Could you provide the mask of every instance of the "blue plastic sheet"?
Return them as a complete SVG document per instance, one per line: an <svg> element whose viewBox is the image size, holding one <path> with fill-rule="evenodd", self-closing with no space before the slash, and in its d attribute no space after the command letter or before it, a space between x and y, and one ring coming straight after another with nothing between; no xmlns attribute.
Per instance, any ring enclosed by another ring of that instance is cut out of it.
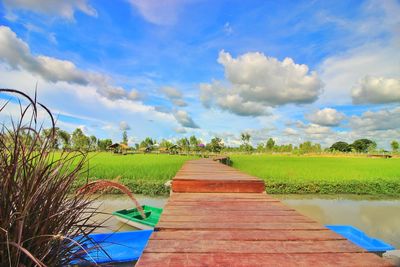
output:
<svg viewBox="0 0 400 267"><path fill-rule="evenodd" d="M82 245L83 249L79 251L84 257L85 261L74 261L70 263L73 264L82 265L90 263L107 263L128 262L138 260L147 244L148 241L153 230L141 230L137 231L108 233L93 234L89 235L92 240L86 241Z"/></svg>
<svg viewBox="0 0 400 267"><path fill-rule="evenodd" d="M370 252L382 252L396 249L392 246L382 241L382 240L370 237L363 232L359 229L353 226L349 225L326 225L327 228L346 238L347 239L360 247L361 247Z"/></svg>

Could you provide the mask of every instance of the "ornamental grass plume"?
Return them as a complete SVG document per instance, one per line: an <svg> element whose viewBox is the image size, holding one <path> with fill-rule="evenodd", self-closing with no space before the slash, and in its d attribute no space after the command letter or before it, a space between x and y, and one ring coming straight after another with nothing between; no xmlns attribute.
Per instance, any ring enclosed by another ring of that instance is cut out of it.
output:
<svg viewBox="0 0 400 267"><path fill-rule="evenodd" d="M142 207L127 187L115 181L105 180L98 180L86 184L77 191L78 194L91 195L99 191L104 190L112 189L116 189L126 194L134 203L141 216L145 219L146 217Z"/></svg>
<svg viewBox="0 0 400 267"><path fill-rule="evenodd" d="M18 267L23 266L67 266L71 260L83 258L82 250L79 244L90 240L89 236L99 225L89 219L97 212L92 203L93 199L84 194L71 194L74 184L78 177L85 174L87 158L86 154L78 152L66 152L54 153L55 135L55 122L51 113L46 107L30 97L21 91L10 89L0 89L0 94L8 95L17 95L20 100L28 102L25 108L19 101L19 114L8 122L1 122L0 131L0 266ZM43 128L38 122L38 114L45 114L49 121L51 126L50 134L42 134ZM16 104L9 101L0 106L0 115L4 114L8 107Z"/></svg>

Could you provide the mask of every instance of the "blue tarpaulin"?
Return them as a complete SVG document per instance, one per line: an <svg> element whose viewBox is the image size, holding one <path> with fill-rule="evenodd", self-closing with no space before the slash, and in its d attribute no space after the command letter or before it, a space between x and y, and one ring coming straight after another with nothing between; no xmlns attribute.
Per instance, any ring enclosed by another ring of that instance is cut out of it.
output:
<svg viewBox="0 0 400 267"><path fill-rule="evenodd" d="M139 231L105 233L93 234L89 235L91 240L85 241L82 245L83 249L80 250L86 262L81 260L71 262L71 264L81 264L94 263L128 262L138 260L144 249L153 230L141 230Z"/></svg>
<svg viewBox="0 0 400 267"><path fill-rule="evenodd" d="M363 232L359 229L353 226L349 225L324 225L329 229L344 237L355 244L361 247L370 252L382 252L396 249L392 246L382 241L382 240L370 237Z"/></svg>

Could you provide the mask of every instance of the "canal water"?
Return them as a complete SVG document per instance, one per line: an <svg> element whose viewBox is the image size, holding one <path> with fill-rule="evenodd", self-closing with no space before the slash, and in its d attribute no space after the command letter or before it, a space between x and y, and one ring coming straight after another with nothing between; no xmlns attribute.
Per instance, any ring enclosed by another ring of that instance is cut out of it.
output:
<svg viewBox="0 0 400 267"><path fill-rule="evenodd" d="M352 225L360 229L369 235L383 240L399 249L400 247L400 199L386 199L376 198L369 196L341 195L271 195L303 214L323 224L341 224ZM123 224L111 216L111 212L121 209L132 208L133 204L129 198L123 195L113 194L107 194L99 198L96 202L103 214L96 216L94 220L105 221L103 229L99 229L98 232L119 231L129 231L134 228ZM136 197L140 203L157 207L163 208L167 200L165 197L149 197L138 195Z"/></svg>

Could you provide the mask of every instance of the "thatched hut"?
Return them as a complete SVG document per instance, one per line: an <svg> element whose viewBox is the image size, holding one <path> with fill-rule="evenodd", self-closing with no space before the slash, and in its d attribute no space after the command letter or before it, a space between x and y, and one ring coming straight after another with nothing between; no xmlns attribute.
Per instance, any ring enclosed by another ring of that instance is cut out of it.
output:
<svg viewBox="0 0 400 267"><path fill-rule="evenodd" d="M112 151L115 153L127 154L126 153L128 149L129 151L129 146L125 144L121 143L115 143L113 144L108 146L107 149L107 150Z"/></svg>

